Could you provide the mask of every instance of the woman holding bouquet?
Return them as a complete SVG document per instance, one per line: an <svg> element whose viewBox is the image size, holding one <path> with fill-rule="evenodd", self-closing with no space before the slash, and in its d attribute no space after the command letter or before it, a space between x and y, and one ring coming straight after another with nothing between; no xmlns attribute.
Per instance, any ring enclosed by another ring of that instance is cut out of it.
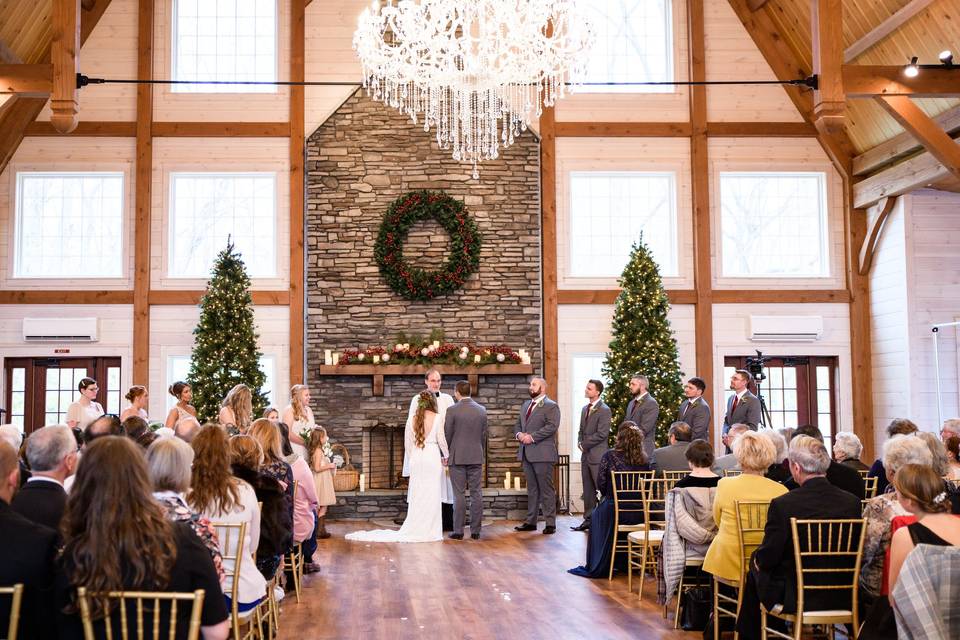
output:
<svg viewBox="0 0 960 640"><path fill-rule="evenodd" d="M311 397L309 387L299 384L292 387L290 404L283 410L281 421L289 427L291 444L295 453L305 459L309 460L305 446L308 438L315 427L314 415L309 405Z"/></svg>
<svg viewBox="0 0 960 640"><path fill-rule="evenodd" d="M332 454L329 447L327 434L324 427L317 425L312 431L306 445L310 466L313 473L318 503L318 538L325 539L329 538L330 534L325 527L325 517L328 506L336 504L336 497L334 488L333 479L337 466L331 459Z"/></svg>

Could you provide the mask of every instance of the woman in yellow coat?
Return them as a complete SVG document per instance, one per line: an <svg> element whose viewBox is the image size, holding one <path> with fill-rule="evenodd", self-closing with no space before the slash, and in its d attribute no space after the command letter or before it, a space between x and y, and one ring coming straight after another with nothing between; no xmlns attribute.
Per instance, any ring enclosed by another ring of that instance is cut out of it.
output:
<svg viewBox="0 0 960 640"><path fill-rule="evenodd" d="M746 431L735 440L732 448L742 470L742 475L722 478L718 483L714 505L714 517L718 525L718 533L712 542L706 554L703 565L703 570L728 581L739 581L741 576L741 549L737 534L736 501L769 501L788 492L784 485L764 477L764 473L775 460L776 446L769 440L752 431Z"/></svg>

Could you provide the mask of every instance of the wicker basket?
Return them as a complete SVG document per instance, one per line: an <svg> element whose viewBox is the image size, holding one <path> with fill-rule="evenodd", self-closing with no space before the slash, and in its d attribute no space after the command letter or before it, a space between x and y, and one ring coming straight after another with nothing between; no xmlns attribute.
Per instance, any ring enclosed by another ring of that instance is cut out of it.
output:
<svg viewBox="0 0 960 640"><path fill-rule="evenodd" d="M332 444L331 451L335 453L340 452L344 459L344 466L336 471L334 475L333 482L335 491L340 492L355 491L359 484L359 473L350 462L350 456L348 450L342 444Z"/></svg>

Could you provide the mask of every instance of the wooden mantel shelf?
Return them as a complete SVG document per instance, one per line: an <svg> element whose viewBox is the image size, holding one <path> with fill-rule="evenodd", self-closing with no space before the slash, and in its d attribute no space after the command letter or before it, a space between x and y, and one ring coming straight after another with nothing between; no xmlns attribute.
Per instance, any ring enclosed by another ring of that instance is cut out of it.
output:
<svg viewBox="0 0 960 640"><path fill-rule="evenodd" d="M373 396L383 396L384 376L405 376L422 375L431 368L437 369L441 374L465 376L469 382L473 393L478 391L479 375L532 375L534 366L527 364L494 364L475 366L468 365L440 364L430 366L422 365L348 364L344 365L321 365L318 372L322 376L373 376Z"/></svg>

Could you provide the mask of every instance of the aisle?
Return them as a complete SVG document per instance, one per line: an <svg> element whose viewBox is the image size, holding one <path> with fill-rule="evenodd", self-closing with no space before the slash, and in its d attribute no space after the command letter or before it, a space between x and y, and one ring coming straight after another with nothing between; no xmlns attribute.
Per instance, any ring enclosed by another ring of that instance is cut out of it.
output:
<svg viewBox="0 0 960 640"><path fill-rule="evenodd" d="M297 605L292 592L281 616L281 638L303 640L326 638L399 640L407 638L455 639L547 639L579 638L602 639L700 637L675 631L655 603L656 585L648 578L642 604L626 588L626 576L613 581L578 578L565 572L583 559L586 535L568 530L578 519L560 517L557 535L513 532L514 522L499 522L483 529L483 540L403 545L346 542L342 537L348 532L372 526L355 522L335 523L328 527L335 537L321 543L316 558L324 570L304 579L303 603Z"/></svg>

